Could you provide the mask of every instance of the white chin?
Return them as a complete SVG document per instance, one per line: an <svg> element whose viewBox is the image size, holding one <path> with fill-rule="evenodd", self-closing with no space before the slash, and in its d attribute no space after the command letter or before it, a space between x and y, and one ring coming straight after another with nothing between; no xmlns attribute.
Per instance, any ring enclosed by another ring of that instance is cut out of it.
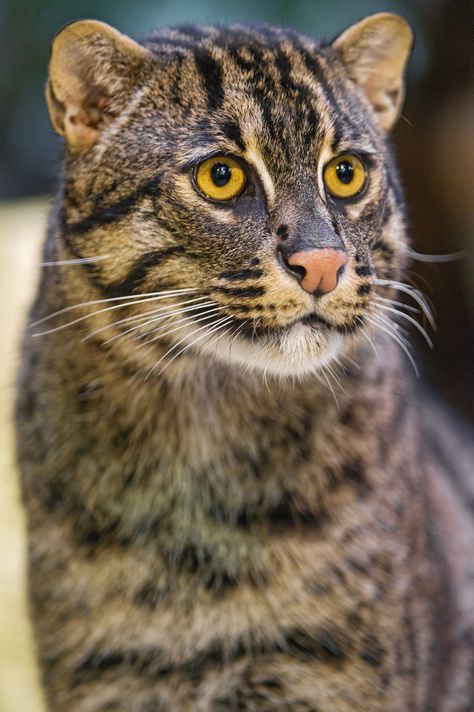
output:
<svg viewBox="0 0 474 712"><path fill-rule="evenodd" d="M334 359L340 351L342 344L342 336L331 332L319 331L300 323L293 326L280 335L261 337L257 337L253 340L237 337L234 341L232 335L224 335L215 342L203 346L200 351L228 364L238 364L246 369L250 369L282 377L286 376L301 377L316 371Z"/></svg>

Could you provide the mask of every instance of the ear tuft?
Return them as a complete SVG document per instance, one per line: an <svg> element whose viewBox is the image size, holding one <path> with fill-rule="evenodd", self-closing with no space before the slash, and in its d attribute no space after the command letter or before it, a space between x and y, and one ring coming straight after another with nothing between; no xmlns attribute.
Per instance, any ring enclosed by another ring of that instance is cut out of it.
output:
<svg viewBox="0 0 474 712"><path fill-rule="evenodd" d="M398 118L404 98L404 71L413 43L413 33L406 21L398 15L390 13L380 13L368 17L347 29L331 45L338 50L350 76L361 88L367 96L378 116L380 125L386 130L390 129Z"/></svg>
<svg viewBox="0 0 474 712"><path fill-rule="evenodd" d="M71 23L56 36L52 46L46 95L49 112L54 129L65 138L71 152L86 150L95 143L101 131L123 108L141 79L149 51L131 39L104 23L90 20Z"/></svg>

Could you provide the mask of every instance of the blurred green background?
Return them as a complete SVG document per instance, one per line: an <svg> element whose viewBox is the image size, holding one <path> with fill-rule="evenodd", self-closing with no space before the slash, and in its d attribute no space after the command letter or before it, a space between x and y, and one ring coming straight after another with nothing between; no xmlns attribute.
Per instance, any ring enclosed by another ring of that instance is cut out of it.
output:
<svg viewBox="0 0 474 712"><path fill-rule="evenodd" d="M468 0L236 0L133 0L0 0L0 200L54 193L61 144L50 128L43 95L51 37L65 24L78 18L91 17L108 22L136 38L156 27L183 22L263 21L296 27L310 35L329 39L351 23L370 13L388 10L398 12L407 18L415 29L416 43L409 69L407 99L402 119L394 135L407 196L415 248L424 253L450 252L467 248L470 255L461 262L434 266L416 265L413 270L421 275L420 285L433 299L438 312L439 333L433 355L419 348L426 376L458 409L473 416L474 353L473 324L474 320L473 211L474 198L473 183L474 143L472 133L474 112L472 32L474 25L474 1ZM424 282L426 278L433 287L433 296Z"/></svg>

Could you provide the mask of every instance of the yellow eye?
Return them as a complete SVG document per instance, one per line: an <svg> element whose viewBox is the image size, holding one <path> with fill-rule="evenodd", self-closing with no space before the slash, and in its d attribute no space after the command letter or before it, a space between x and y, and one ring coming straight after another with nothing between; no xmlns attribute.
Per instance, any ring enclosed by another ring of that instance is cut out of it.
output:
<svg viewBox="0 0 474 712"><path fill-rule="evenodd" d="M198 188L204 195L213 200L220 201L228 201L237 196L243 191L246 181L246 176L242 167L236 160L226 156L214 156L198 165L194 178Z"/></svg>
<svg viewBox="0 0 474 712"><path fill-rule="evenodd" d="M358 157L352 154L342 154L328 163L324 170L323 176L325 185L329 193L336 198L350 198L360 193L365 184L365 170L363 165Z"/></svg>

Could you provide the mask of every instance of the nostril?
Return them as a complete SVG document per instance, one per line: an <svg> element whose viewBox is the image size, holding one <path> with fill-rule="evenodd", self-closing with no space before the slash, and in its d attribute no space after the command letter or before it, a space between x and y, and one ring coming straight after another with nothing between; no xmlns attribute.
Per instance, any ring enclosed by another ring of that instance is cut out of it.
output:
<svg viewBox="0 0 474 712"><path fill-rule="evenodd" d="M292 265L286 262L286 265L288 269L296 275L297 275L299 280L301 280L305 278L307 273L306 269L302 266L298 265Z"/></svg>
<svg viewBox="0 0 474 712"><path fill-rule="evenodd" d="M300 281L304 279L307 273L307 272L304 266L296 264L290 264L288 259L282 250L280 250L279 255L285 267L297 277L298 281Z"/></svg>
<svg viewBox="0 0 474 712"><path fill-rule="evenodd" d="M339 268L336 273L336 281L340 281L339 280L344 272L346 267L345 264L342 264Z"/></svg>
<svg viewBox="0 0 474 712"><path fill-rule="evenodd" d="M321 296L330 292L336 288L338 281L348 257L345 252L331 248L315 248L310 250L294 253L289 256L285 261L286 266L296 277L301 287L307 292L316 296Z"/></svg>

